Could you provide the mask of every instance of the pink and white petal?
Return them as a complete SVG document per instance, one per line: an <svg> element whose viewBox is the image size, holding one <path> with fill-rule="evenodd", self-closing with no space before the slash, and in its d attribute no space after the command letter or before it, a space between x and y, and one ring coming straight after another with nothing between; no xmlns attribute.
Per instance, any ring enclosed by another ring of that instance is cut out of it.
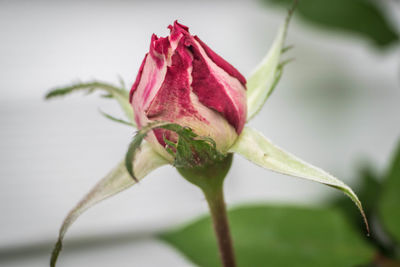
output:
<svg viewBox="0 0 400 267"><path fill-rule="evenodd" d="M155 95L156 95L162 84L164 80L167 69L167 64L165 59L162 64L156 62L152 56L146 55L145 61L140 80L137 84L137 88L132 88L133 93L131 101L132 106L134 110L135 116L135 120L137 124L139 129L148 123L145 113Z"/></svg>
<svg viewBox="0 0 400 267"><path fill-rule="evenodd" d="M207 127L204 127L204 123L200 121L194 121L192 120L186 124L186 125L194 130L198 135L202 136L206 136L212 138L216 143L219 152L226 153L234 143L238 136L238 135L234 127L218 112L204 105L199 101L198 97L195 93L191 92L191 100L193 105L197 111L208 123Z"/></svg>
<svg viewBox="0 0 400 267"><path fill-rule="evenodd" d="M206 53L209 58L219 67L223 69L225 71L231 76L237 78L243 85L244 87L246 84L246 80L244 76L235 68L229 63L216 53L207 45L197 36L192 37L199 43Z"/></svg>
<svg viewBox="0 0 400 267"><path fill-rule="evenodd" d="M230 75L210 59L201 45L194 39L191 48L194 56L192 78L193 76L193 81L192 85L194 93L199 97L199 101L208 107L220 112L236 130L238 134L242 131L246 120L246 114L247 110L246 103L246 93L244 85L235 77Z"/></svg>

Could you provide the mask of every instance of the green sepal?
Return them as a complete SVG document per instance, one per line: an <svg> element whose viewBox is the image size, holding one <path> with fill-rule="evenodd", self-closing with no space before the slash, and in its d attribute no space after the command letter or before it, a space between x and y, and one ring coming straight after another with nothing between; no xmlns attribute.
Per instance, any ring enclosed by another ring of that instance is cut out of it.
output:
<svg viewBox="0 0 400 267"><path fill-rule="evenodd" d="M101 97L109 98L113 98L117 101L125 115L130 122L130 124L136 127L134 120L133 110L129 102L129 93L126 89L115 86L105 82L93 81L94 82L82 83L76 83L69 86L56 88L51 90L46 94L45 99L51 99L68 95L74 92L81 91L85 91L88 95L97 90L102 91L107 93Z"/></svg>
<svg viewBox="0 0 400 267"><path fill-rule="evenodd" d="M112 121L126 125L133 127L136 125L132 124L132 122L129 122L122 119L117 118L99 109L99 111L101 114L102 115L106 118Z"/></svg>
<svg viewBox="0 0 400 267"><path fill-rule="evenodd" d="M283 68L288 61L281 61L281 55L290 49L291 49L291 46L284 47L290 19L292 15L296 4L295 3L289 11L284 24L280 29L270 49L265 57L248 78L246 86L247 88L246 95L247 93L247 121L254 117L261 109L266 101L272 93L277 85L282 75Z"/></svg>
<svg viewBox="0 0 400 267"><path fill-rule="evenodd" d="M178 168L189 168L206 165L223 159L227 156L217 150L215 141L208 137L199 136L188 127L184 127L174 123L164 122L153 122L144 127L137 132L129 146L125 159L127 170L135 180L135 174L131 163L134 159L140 145L149 132L155 129L164 129L176 133L178 137L178 141L175 143L164 136L164 141L166 141L166 145L165 149L173 156L173 165Z"/></svg>
<svg viewBox="0 0 400 267"><path fill-rule="evenodd" d="M340 180L321 169L310 164L304 161L275 145L263 135L257 131L248 127L245 127L235 144L231 147L230 152L234 152L239 154L250 161L264 168L280 173L321 183L337 189L346 194L355 204L358 208L364 220L368 234L369 234L369 225L361 203L357 196L352 189Z"/></svg>
<svg viewBox="0 0 400 267"><path fill-rule="evenodd" d="M133 180L132 180L126 169L124 161L122 161L91 189L81 200L68 214L64 220L60 229L57 242L53 250L50 262L50 266L53 267L56 265L57 259L62 248L62 242L67 231L80 215L86 211L86 210L100 202L132 186L138 182ZM168 162L150 147L148 143L144 143L140 148L140 153L133 163L135 165L136 169L137 180L140 180L153 170L168 163Z"/></svg>

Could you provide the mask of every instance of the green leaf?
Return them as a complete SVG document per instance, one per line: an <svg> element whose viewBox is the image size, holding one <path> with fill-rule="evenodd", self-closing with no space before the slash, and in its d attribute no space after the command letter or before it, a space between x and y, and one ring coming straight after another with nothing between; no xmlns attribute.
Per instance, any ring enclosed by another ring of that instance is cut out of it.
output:
<svg viewBox="0 0 400 267"><path fill-rule="evenodd" d="M400 245L400 141L395 152L391 166L383 182L382 187L381 198L379 201L379 210L382 221L388 234Z"/></svg>
<svg viewBox="0 0 400 267"><path fill-rule="evenodd" d="M133 110L129 102L129 92L123 88L119 88L110 84L97 81L86 83L77 83L69 86L56 88L47 93L45 97L46 99L50 99L63 96L79 91L85 91L89 94L96 90L104 91L108 94L102 96L107 98L111 97L115 99L119 104L124 113L131 124L135 126Z"/></svg>
<svg viewBox="0 0 400 267"><path fill-rule="evenodd" d="M369 232L368 223L364 212L361 203L351 188L338 179L319 168L307 163L302 160L271 143L268 139L258 132L246 126L234 145L230 150L232 152L236 152L250 161L260 166L271 170L280 173L306 179L324 184L340 190L350 197L359 209L364 219L367 230Z"/></svg>
<svg viewBox="0 0 400 267"><path fill-rule="evenodd" d="M236 208L228 213L233 238L237 261L239 267L256 266L262 266L285 267L290 266L303 267L348 267L359 266L372 260L374 252L368 243L364 241L338 210L289 206L258 205ZM212 223L209 216L197 220L181 228L161 234L160 238L173 246L196 265L204 267L216 267L220 266L216 241L212 229Z"/></svg>
<svg viewBox="0 0 400 267"><path fill-rule="evenodd" d="M246 92L247 96L247 121L254 117L261 109L264 104L273 91L280 79L282 74L284 64L280 63L281 54L287 50L284 48L284 44L291 16L293 12L293 8L289 12L284 24L280 29L270 49L265 57L249 77L246 84L247 90Z"/></svg>
<svg viewBox="0 0 400 267"><path fill-rule="evenodd" d="M184 167L187 168L205 165L214 161L223 159L225 155L219 152L216 148L216 144L211 138L198 136L190 128L181 126L177 124L165 122L152 122L138 131L129 146L126 156L126 168L133 179L135 179L135 175L133 167L131 163L134 159L140 145L149 132L155 129L163 129L171 131L177 134L178 138L177 144L163 136L166 142L166 150L170 153L173 158L173 165L178 168Z"/></svg>
<svg viewBox="0 0 400 267"><path fill-rule="evenodd" d="M391 20L381 7L384 3L379 0L302 0L299 2L297 14L305 20L319 27L329 30L333 30L346 32L354 34L369 40L379 47L383 48L391 44L398 42L399 36L394 24L390 22ZM267 3L279 4L286 7L290 6L293 0L262 0Z"/></svg>
<svg viewBox="0 0 400 267"><path fill-rule="evenodd" d="M130 187L136 183L135 181L131 179L129 174L126 169L123 162L121 162L97 184L94 187L69 213L64 220L61 228L60 228L58 240L52 253L50 266L54 267L56 263L59 254L62 248L62 241L68 229L81 214L89 208L103 200L116 194ZM167 164L167 161L161 157L145 142L141 147L138 157L135 159L134 164L136 172L136 176L138 180L142 179L151 171L163 165Z"/></svg>

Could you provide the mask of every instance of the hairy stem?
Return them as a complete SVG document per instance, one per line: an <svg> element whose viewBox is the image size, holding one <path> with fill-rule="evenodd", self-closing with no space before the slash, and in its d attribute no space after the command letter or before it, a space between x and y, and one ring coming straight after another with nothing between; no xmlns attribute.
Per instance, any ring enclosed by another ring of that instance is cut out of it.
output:
<svg viewBox="0 0 400 267"><path fill-rule="evenodd" d="M224 267L234 267L236 266L232 240L230 233L229 223L226 210L226 206L224 201L223 188L222 183L221 186L208 191L204 190L203 191L208 203L211 215L213 222L214 229L218 244L220 257Z"/></svg>
<svg viewBox="0 0 400 267"><path fill-rule="evenodd" d="M233 155L229 153L224 159L202 166L191 168L177 168L179 172L186 180L200 188L203 192L208 203L214 227L215 234L217 238L219 249L219 251L223 267L236 267L235 258L228 220L223 191L223 182L231 166Z"/></svg>

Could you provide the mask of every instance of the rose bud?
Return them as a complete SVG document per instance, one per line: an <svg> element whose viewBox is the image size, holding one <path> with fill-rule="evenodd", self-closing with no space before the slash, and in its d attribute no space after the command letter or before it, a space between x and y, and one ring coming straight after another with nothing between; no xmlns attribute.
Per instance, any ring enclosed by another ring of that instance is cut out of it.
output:
<svg viewBox="0 0 400 267"><path fill-rule="evenodd" d="M134 110L136 124L139 129L154 121L161 121L175 123L192 129L197 135L209 137L215 141L217 149L223 153L227 152L243 129L246 119L246 79L231 65L213 51L197 37L190 34L187 27L175 21L173 26L169 26L171 36L158 38L155 34L151 39L150 50L146 55L141 65L139 72L130 92L130 101ZM162 129L156 129L147 135L147 141L160 153L169 157L165 150L164 138L176 142L177 138L175 134Z"/></svg>

